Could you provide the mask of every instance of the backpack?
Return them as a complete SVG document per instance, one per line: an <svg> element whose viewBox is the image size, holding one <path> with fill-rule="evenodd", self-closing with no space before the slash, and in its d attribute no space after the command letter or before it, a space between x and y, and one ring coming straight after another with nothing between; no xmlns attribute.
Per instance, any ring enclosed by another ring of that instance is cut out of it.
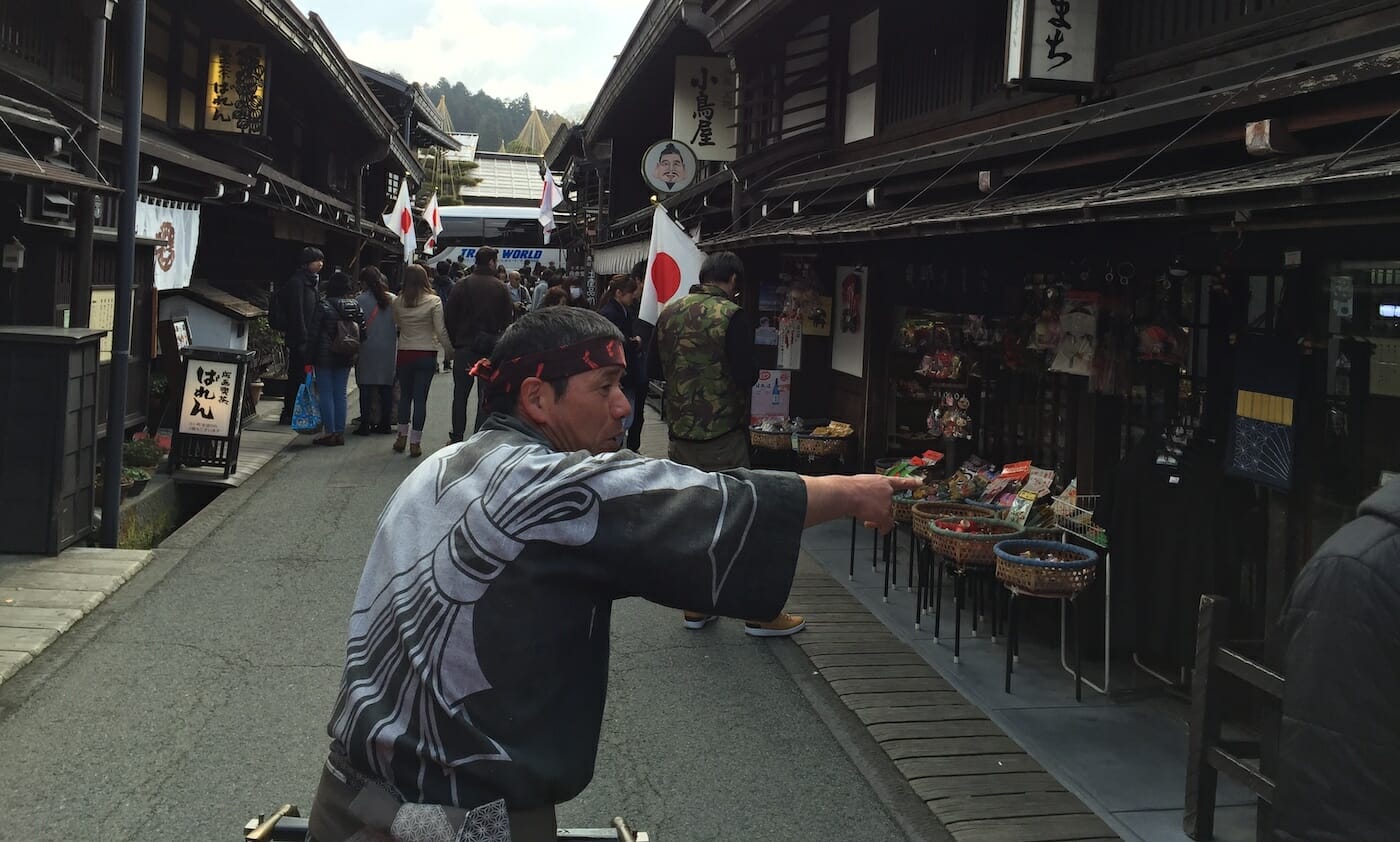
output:
<svg viewBox="0 0 1400 842"><path fill-rule="evenodd" d="M335 332L330 345L330 351L337 356L353 358L358 355L361 343L361 338L359 326L355 321L345 318L342 313L337 312L338 317L335 326Z"/></svg>

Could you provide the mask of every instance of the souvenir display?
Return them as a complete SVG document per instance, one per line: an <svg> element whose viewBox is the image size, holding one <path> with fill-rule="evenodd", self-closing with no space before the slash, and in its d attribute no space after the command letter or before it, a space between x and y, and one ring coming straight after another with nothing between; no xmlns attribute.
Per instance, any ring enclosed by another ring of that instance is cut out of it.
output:
<svg viewBox="0 0 1400 842"><path fill-rule="evenodd" d="M930 433L949 438L970 440L972 436L972 420L969 410L971 406L971 399L966 393L947 391L932 405L927 423Z"/></svg>

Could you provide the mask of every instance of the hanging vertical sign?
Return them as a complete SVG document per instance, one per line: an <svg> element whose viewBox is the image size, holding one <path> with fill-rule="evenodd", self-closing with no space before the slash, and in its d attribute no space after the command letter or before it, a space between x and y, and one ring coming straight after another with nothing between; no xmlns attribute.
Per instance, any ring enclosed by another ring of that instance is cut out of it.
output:
<svg viewBox="0 0 1400 842"><path fill-rule="evenodd" d="M203 124L206 131L254 135L266 135L266 91L268 79L268 65L265 45L215 39L210 42L210 59Z"/></svg>
<svg viewBox="0 0 1400 842"><path fill-rule="evenodd" d="M673 137L684 141L693 149L698 160L734 161L736 156L735 76L722 57L678 56L676 62L673 109Z"/></svg>
<svg viewBox="0 0 1400 842"><path fill-rule="evenodd" d="M1099 32L1099 0L1009 0L1006 84L1029 89L1077 89L1094 83Z"/></svg>

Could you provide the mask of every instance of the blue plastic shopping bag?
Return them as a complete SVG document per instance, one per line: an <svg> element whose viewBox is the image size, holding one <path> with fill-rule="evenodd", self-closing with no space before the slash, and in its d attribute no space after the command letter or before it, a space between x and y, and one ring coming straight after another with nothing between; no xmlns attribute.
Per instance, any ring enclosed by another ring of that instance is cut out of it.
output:
<svg viewBox="0 0 1400 842"><path fill-rule="evenodd" d="M308 434L317 432L322 426L322 422L316 390L314 374L308 374L303 382L299 387L292 417L292 428L295 432Z"/></svg>

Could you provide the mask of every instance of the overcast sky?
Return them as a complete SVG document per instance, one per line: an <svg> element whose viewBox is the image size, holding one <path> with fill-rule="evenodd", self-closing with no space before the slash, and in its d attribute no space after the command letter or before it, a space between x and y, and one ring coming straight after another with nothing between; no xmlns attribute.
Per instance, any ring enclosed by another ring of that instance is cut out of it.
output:
<svg viewBox="0 0 1400 842"><path fill-rule="evenodd" d="M528 92L535 106L577 118L594 98L647 4L647 0L385 0L297 0L303 11L316 11L325 21L351 59L384 71L396 71L411 81L434 83L442 77L506 100Z"/></svg>

